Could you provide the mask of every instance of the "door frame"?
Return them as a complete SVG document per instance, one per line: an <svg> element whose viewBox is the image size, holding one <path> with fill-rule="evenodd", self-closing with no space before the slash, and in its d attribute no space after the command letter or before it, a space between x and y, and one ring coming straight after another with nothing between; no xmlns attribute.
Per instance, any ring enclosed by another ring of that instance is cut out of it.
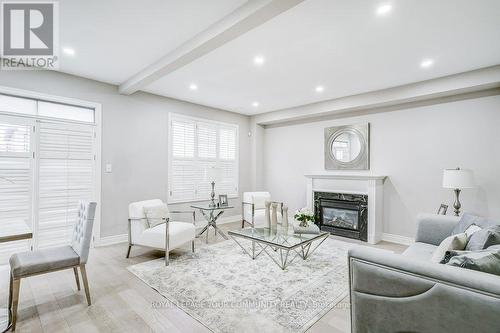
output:
<svg viewBox="0 0 500 333"><path fill-rule="evenodd" d="M52 102L94 109L94 118L96 150L95 157L95 178L94 196L97 203L93 229L92 247L100 242L101 238L101 218L102 214L101 205L101 195L102 189L101 185L102 167L101 163L102 143L102 104L100 103L61 96L48 94L40 92L21 89L4 86L0 86L0 94L8 95L13 97L17 97ZM0 111L0 115L29 118L61 121L71 123L71 121L48 117L41 117ZM35 168L34 164L32 167Z"/></svg>

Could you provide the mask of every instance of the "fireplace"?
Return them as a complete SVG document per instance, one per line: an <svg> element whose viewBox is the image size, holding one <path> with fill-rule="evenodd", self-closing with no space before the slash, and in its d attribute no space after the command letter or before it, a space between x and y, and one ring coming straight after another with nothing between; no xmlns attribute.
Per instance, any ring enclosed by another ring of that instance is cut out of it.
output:
<svg viewBox="0 0 500 333"><path fill-rule="evenodd" d="M314 211L317 223L321 230L330 232L331 234L367 241L367 226L368 222L367 215L368 196L363 194L332 193L330 192L318 192L314 191Z"/></svg>

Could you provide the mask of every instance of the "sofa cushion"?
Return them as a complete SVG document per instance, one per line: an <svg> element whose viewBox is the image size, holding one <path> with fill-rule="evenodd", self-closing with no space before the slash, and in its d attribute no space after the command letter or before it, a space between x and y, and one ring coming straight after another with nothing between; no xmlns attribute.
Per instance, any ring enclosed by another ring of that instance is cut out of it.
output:
<svg viewBox="0 0 500 333"><path fill-rule="evenodd" d="M486 249L491 246L500 244L500 225L496 225L488 228L482 229L472 234L468 241L465 249L469 251L476 251Z"/></svg>
<svg viewBox="0 0 500 333"><path fill-rule="evenodd" d="M500 250L486 250L482 251L475 251L469 252L459 255L452 257L447 263L447 265L460 267L479 271L496 275L500 275Z"/></svg>
<svg viewBox="0 0 500 333"><path fill-rule="evenodd" d="M404 256L407 256L412 258L413 259L418 259L428 261L430 260L433 254L437 247L437 246L425 243L420 242L416 242L408 247L403 253Z"/></svg>
<svg viewBox="0 0 500 333"><path fill-rule="evenodd" d="M473 214L468 213L464 213L459 222L455 227L452 232L452 235L462 233L466 231L468 227L474 224L482 228L487 228L495 225L500 224L500 223L485 219L485 218L473 215Z"/></svg>
<svg viewBox="0 0 500 333"><path fill-rule="evenodd" d="M26 252L16 253L11 256L9 261L11 269L11 273L14 278L18 278L40 273L43 273L60 269L69 268L80 264L80 258L71 246L63 246L61 247L56 247Z"/></svg>
<svg viewBox="0 0 500 333"><path fill-rule="evenodd" d="M432 262L439 263L443 260L447 251L454 250L464 250L466 246L467 242L467 235L464 233L459 233L461 234L452 235L443 240L439 246L436 249L431 259Z"/></svg>
<svg viewBox="0 0 500 333"><path fill-rule="evenodd" d="M190 223L170 221L168 224L169 226L169 248L172 249L176 248L186 243L195 239L195 226ZM165 228L167 224L163 223L152 228L146 229L136 240L133 244L163 249L165 248L166 232Z"/></svg>

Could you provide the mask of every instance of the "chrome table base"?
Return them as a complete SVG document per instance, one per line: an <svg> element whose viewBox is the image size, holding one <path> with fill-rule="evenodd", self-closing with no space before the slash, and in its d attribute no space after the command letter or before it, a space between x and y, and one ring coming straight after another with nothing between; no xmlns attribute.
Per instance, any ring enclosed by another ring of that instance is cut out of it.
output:
<svg viewBox="0 0 500 333"><path fill-rule="evenodd" d="M205 210L201 209L200 210L200 211L208 223L198 234L196 237L199 238L202 234L206 232L206 243L208 243L209 230L211 226L214 229L215 235L220 234L223 238L227 240L228 238L217 226L216 222L217 220L223 212L224 211L219 211L215 216L214 211L215 210L207 210L209 211L208 215Z"/></svg>
<svg viewBox="0 0 500 333"><path fill-rule="evenodd" d="M321 244L328 238L328 234L322 236L302 243L297 245L288 247L285 240L285 246L274 244L270 244L267 242L245 238L242 238L252 242L251 251L247 250L236 238L240 238L231 234L229 235L252 260L256 259L261 253L265 253L284 271L298 256L304 260L308 259ZM290 252L295 252L295 255L290 256ZM312 246L316 240L317 242L313 248Z"/></svg>

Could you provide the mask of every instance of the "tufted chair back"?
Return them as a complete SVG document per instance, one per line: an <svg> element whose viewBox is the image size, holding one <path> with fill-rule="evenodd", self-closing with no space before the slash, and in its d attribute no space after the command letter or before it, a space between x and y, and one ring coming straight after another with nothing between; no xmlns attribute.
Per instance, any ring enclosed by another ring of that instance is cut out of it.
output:
<svg viewBox="0 0 500 333"><path fill-rule="evenodd" d="M72 240L71 245L73 249L80 257L80 264L84 264L87 262L89 253L91 239L95 213L96 207L96 202L86 202L82 201L79 203L78 214L77 219L74 226Z"/></svg>

